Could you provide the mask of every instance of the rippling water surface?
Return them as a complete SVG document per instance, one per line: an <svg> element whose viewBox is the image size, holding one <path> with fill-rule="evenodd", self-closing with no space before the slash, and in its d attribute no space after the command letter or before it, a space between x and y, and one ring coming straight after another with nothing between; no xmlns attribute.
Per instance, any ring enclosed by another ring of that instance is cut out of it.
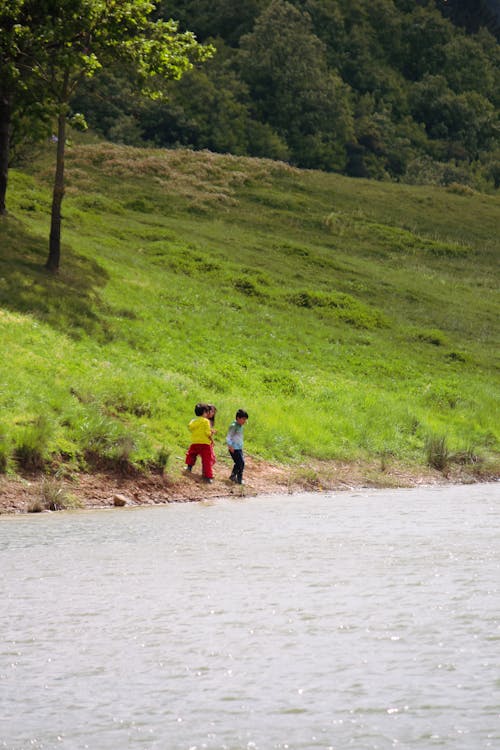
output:
<svg viewBox="0 0 500 750"><path fill-rule="evenodd" d="M480 750L500 747L500 485L477 485L464 487L271 497L136 509L42 515L0 519L0 749L51 748L105 750L207 750L414 749Z"/></svg>

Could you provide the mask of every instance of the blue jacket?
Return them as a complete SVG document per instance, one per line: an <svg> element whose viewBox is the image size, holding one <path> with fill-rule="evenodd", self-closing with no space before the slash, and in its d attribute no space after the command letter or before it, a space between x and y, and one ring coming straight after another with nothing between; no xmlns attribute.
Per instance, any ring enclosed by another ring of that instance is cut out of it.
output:
<svg viewBox="0 0 500 750"><path fill-rule="evenodd" d="M226 438L226 442L228 446L233 448L236 450L241 450L243 447L243 429L244 425L239 424L237 421L233 421L230 426Z"/></svg>

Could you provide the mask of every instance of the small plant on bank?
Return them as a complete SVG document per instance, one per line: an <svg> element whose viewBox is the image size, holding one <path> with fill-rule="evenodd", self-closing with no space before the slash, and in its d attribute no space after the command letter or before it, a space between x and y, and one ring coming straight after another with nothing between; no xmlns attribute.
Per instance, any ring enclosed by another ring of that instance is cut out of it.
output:
<svg viewBox="0 0 500 750"><path fill-rule="evenodd" d="M134 473L137 468L134 464L132 456L136 448L135 438L128 434L120 435L108 456L108 465L119 470L121 473L126 474Z"/></svg>
<svg viewBox="0 0 500 750"><path fill-rule="evenodd" d="M389 450L383 450L380 455L380 470L383 474L384 473L388 470L389 466L390 459L392 454Z"/></svg>
<svg viewBox="0 0 500 750"><path fill-rule="evenodd" d="M168 448L162 447L158 451L154 465L160 472L163 476L164 475L170 458L171 452Z"/></svg>
<svg viewBox="0 0 500 750"><path fill-rule="evenodd" d="M20 437L14 450L14 456L19 468L28 472L35 472L44 470L47 457L47 451L50 432L50 427L46 418L41 416L36 419L34 423L26 428Z"/></svg>
<svg viewBox="0 0 500 750"><path fill-rule="evenodd" d="M97 466L110 470L117 470L123 473L130 473L136 470L132 457L136 447L136 442L133 436L126 432L122 424L115 419L96 413L88 416L79 427L79 440L86 461L92 466Z"/></svg>
<svg viewBox="0 0 500 750"><path fill-rule="evenodd" d="M440 471L444 471L448 465L450 457L446 437L442 435L429 435L426 440L425 447L427 464L433 468Z"/></svg>
<svg viewBox="0 0 500 750"><path fill-rule="evenodd" d="M6 473L8 461L9 453L8 445L6 436L2 428L0 428L0 474Z"/></svg>
<svg viewBox="0 0 500 750"><path fill-rule="evenodd" d="M28 508L28 512L33 513L42 512L46 510L55 511L71 509L76 509L82 507L80 500L67 490L61 482L53 478L45 478L42 483L39 497L34 500Z"/></svg>
<svg viewBox="0 0 500 750"><path fill-rule="evenodd" d="M320 478L316 469L312 467L305 466L301 466L291 473L290 478L292 483L296 484L305 489L321 489L321 483Z"/></svg>
<svg viewBox="0 0 500 750"><path fill-rule="evenodd" d="M456 464L464 466L472 466L476 465L481 464L483 460L476 450L473 446L469 446L464 450L458 451L454 453L450 456L450 461Z"/></svg>

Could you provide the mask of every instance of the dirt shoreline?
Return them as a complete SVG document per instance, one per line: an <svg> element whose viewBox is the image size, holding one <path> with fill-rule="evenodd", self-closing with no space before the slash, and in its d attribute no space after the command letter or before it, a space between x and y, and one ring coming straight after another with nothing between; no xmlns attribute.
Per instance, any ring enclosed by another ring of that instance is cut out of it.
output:
<svg viewBox="0 0 500 750"><path fill-rule="evenodd" d="M0 514L16 514L80 508L90 509L131 506L143 506L182 502L195 502L209 499L276 494L293 494L306 491L343 491L364 488L408 488L422 486L472 483L498 481L499 475L482 471L477 467L455 466L445 473L423 467L412 467L379 463L309 462L293 467L278 466L246 456L245 485L240 486L228 481L229 467L218 463L213 484L208 485L202 481L198 468L190 475L186 475L178 468L163 475L147 475L125 476L107 473L86 473L60 479L43 476L4 476L0 478Z"/></svg>

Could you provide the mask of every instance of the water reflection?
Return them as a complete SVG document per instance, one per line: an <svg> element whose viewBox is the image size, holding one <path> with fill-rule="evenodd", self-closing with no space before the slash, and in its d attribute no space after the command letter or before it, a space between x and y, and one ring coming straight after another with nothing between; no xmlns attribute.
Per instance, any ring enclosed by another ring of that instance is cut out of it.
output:
<svg viewBox="0 0 500 750"><path fill-rule="evenodd" d="M274 497L212 503L1 519L0 540L2 595L0 663L0 749L57 748L104 750L121 748L257 750L327 748L439 748L473 750L500 747L498 653L500 626L498 611L500 494L497 484L457 488Z"/></svg>

